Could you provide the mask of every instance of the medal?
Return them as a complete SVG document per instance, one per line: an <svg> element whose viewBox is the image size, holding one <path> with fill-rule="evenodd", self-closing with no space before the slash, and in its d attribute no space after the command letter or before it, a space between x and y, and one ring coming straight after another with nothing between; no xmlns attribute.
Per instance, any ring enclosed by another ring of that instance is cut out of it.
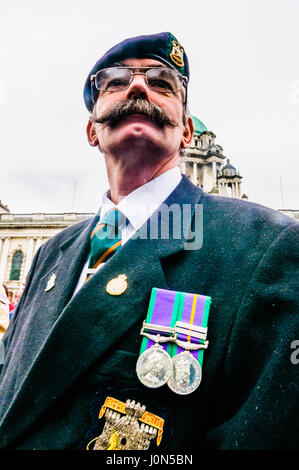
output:
<svg viewBox="0 0 299 470"><path fill-rule="evenodd" d="M194 392L201 383L202 375L203 350L208 347L207 334L207 324L211 299L208 297L195 294L183 293L182 299L175 326L175 344L172 351L173 373L167 384L172 391L181 395L186 395Z"/></svg>
<svg viewBox="0 0 299 470"><path fill-rule="evenodd" d="M148 310L145 322L144 322L140 333L143 337L140 353L136 366L137 377L142 384L150 388L157 388L162 386L167 383L172 373L172 361L169 352L169 345L165 344L174 340L174 330L173 326L176 319L177 305L179 301L180 294L174 291L170 291L162 289L153 288L152 291ZM164 343L163 346L159 343Z"/></svg>
<svg viewBox="0 0 299 470"><path fill-rule="evenodd" d="M139 358L136 365L136 369L137 375L142 384L150 388L157 388L162 386L167 383L172 373L172 362L171 358L161 345L157 344L142 353Z"/></svg>
<svg viewBox="0 0 299 470"><path fill-rule="evenodd" d="M184 351L172 357L173 369L173 373L167 384L172 391L178 394L184 395L189 394L196 390L200 383L201 382L202 374L201 366L199 362L193 355L197 355L200 349L206 349L208 346L208 341L206 341L206 328L192 326L183 322L177 321L175 329L175 342L179 347L184 349ZM190 341L183 341L176 338L180 335L182 337L188 335L187 338L191 335L193 339L197 338L203 341L198 343L193 343Z"/></svg>
<svg viewBox="0 0 299 470"><path fill-rule="evenodd" d="M137 375L142 384L150 388L156 388L167 384L172 391L180 395L186 395L195 391L201 383L202 375L203 350L208 347L207 334L207 326L211 297L205 296L154 288L153 287L147 316L140 333L143 337L140 354L136 367ZM160 343L164 343L163 347Z"/></svg>
<svg viewBox="0 0 299 470"><path fill-rule="evenodd" d="M201 381L202 375L201 367L197 360L195 359L189 351L186 351L177 355L172 358L173 366L173 371L172 375L167 383L170 389L177 394L184 395L192 393L199 385Z"/></svg>

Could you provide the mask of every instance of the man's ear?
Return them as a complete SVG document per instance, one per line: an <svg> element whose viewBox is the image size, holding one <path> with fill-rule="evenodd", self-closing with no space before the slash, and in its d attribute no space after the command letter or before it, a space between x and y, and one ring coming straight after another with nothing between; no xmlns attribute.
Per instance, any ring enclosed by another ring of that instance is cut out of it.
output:
<svg viewBox="0 0 299 470"><path fill-rule="evenodd" d="M181 143L181 148L185 148L189 147L192 141L193 136L194 132L194 128L193 121L191 117L189 117L184 127L184 130Z"/></svg>
<svg viewBox="0 0 299 470"><path fill-rule="evenodd" d="M98 138L96 133L94 123L90 120L89 119L86 130L87 134L88 141L90 145L95 147L96 146L99 144Z"/></svg>

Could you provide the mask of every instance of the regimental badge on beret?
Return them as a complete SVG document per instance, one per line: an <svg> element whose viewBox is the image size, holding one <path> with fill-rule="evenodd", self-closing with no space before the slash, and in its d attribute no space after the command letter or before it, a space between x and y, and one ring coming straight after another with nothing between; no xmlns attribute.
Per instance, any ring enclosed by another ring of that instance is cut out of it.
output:
<svg viewBox="0 0 299 470"><path fill-rule="evenodd" d="M184 66L183 56L184 52L184 49L177 41L173 40L172 43L172 50L170 54L170 57L175 64L180 67Z"/></svg>

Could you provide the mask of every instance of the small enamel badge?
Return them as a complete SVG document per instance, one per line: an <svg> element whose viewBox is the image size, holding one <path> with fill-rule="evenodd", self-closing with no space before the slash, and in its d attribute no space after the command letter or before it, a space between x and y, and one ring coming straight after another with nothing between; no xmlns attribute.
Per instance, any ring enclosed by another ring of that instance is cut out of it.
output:
<svg viewBox="0 0 299 470"><path fill-rule="evenodd" d="M125 292L128 286L126 279L127 279L127 275L122 274L115 278L111 279L107 284L106 287L106 291L111 295L120 295Z"/></svg>
<svg viewBox="0 0 299 470"><path fill-rule="evenodd" d="M52 289L55 285L56 278L56 274L54 273L53 273L48 280L47 285L45 289L45 293L46 292Z"/></svg>
<svg viewBox="0 0 299 470"><path fill-rule="evenodd" d="M184 52L184 48L176 41L173 40L172 43L172 50L170 54L170 57L175 64L180 67L184 66L183 56Z"/></svg>

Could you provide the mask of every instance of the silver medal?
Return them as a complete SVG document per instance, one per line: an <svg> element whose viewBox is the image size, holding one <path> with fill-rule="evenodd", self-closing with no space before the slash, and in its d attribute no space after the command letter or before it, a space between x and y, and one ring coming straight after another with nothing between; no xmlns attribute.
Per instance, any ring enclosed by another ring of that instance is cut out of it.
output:
<svg viewBox="0 0 299 470"><path fill-rule="evenodd" d="M185 351L177 355L172 358L173 366L173 372L170 378L167 383L170 389L174 392L178 394L183 395L189 394L196 390L199 385L201 381L202 376L201 367L197 360L193 356L189 351Z"/></svg>
<svg viewBox="0 0 299 470"><path fill-rule="evenodd" d="M162 386L167 383L172 373L172 362L171 358L167 352L163 349L161 345L155 343L155 345L143 352L138 359L136 366L137 375L142 384L150 388L157 388Z"/></svg>

